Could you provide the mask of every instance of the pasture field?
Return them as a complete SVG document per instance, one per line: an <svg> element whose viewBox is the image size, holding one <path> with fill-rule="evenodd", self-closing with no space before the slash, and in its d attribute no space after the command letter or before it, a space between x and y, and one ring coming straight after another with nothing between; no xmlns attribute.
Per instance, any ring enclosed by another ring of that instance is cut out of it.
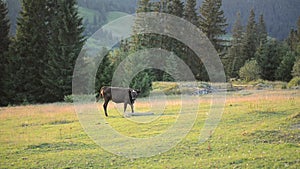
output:
<svg viewBox="0 0 300 169"><path fill-rule="evenodd" d="M115 155L106 151L96 144L85 132L82 127L72 104L61 103L0 108L0 168L296 168L300 168L300 90L248 90L250 91L231 92L227 93L227 98L224 112L221 121L209 140L204 143L199 143L199 133L204 124L208 112L210 108L210 95L200 96L201 104L196 121L187 136L178 144L167 152L152 157L132 159ZM105 118L108 124L121 133L131 137L147 137L162 133L176 121L176 110L180 109L180 101L175 99L167 95L169 103L165 109L165 114L159 117L150 123L138 123L130 122L119 113L110 102L108 109L109 117ZM140 112L150 111L147 99L138 99L136 103L136 110ZM103 116L102 102L98 103L99 112Z"/></svg>

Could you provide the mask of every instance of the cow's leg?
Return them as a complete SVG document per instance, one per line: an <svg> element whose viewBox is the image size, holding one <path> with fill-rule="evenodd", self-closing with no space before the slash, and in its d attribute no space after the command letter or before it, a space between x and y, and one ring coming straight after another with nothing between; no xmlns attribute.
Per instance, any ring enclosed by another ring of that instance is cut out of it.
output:
<svg viewBox="0 0 300 169"><path fill-rule="evenodd" d="M103 105L104 110L105 112L105 116L108 117L107 111L107 107L109 100L105 100L104 104Z"/></svg>
<svg viewBox="0 0 300 169"><path fill-rule="evenodd" d="M127 103L124 103L124 114L126 111L127 107Z"/></svg>
<svg viewBox="0 0 300 169"><path fill-rule="evenodd" d="M134 105L132 104L130 104L132 112L133 114L134 112Z"/></svg>

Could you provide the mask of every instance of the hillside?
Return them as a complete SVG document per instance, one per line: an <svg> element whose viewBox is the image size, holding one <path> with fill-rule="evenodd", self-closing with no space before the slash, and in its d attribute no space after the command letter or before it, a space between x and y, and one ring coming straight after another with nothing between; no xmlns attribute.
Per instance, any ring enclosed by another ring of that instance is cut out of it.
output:
<svg viewBox="0 0 300 169"><path fill-rule="evenodd" d="M264 14L265 23L266 21L268 31L270 36L280 39L286 38L291 28L295 28L298 17L300 17L300 0L223 0L223 9L227 18L229 25L229 31L231 26L234 24L236 17L237 12L241 12L242 17L244 25L246 25L251 8L254 8L256 14L257 20L260 14Z"/></svg>
<svg viewBox="0 0 300 169"><path fill-rule="evenodd" d="M249 12L251 8L254 8L257 18L260 14L264 15L267 26L268 31L270 36L280 39L286 38L290 31L290 29L295 27L297 19L300 15L300 1L298 0L230 0L223 0L223 9L229 25L228 30L229 34L236 17L236 13L240 10L244 25L247 23ZM98 29L104 24L117 17L111 17L112 11L116 11L128 13L132 13L135 11L137 0L78 0L79 9L84 19L85 26L88 30L87 29L89 35ZM15 34L16 24L16 20L17 14L20 8L19 0L9 0L8 3L9 9L9 13L12 25L12 33ZM200 6L203 0L198 0L198 6Z"/></svg>

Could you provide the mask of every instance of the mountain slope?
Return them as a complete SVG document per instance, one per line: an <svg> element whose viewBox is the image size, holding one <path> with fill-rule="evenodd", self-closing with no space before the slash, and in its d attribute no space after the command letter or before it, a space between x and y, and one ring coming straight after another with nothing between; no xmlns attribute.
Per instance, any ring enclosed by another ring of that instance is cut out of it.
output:
<svg viewBox="0 0 300 169"><path fill-rule="evenodd" d="M255 10L257 21L260 14L264 14L265 23L266 21L268 31L270 36L275 37L279 39L283 39L286 38L291 28L296 27L296 23L299 16L300 17L300 0L223 0L223 9L227 18L229 25L229 30L231 30L231 27L235 21L237 12L241 12L241 15L244 25L246 25L249 15L251 8Z"/></svg>

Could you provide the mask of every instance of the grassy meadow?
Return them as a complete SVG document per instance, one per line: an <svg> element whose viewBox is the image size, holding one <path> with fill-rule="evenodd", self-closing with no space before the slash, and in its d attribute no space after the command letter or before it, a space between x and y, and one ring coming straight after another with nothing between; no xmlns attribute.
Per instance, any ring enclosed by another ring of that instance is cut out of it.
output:
<svg viewBox="0 0 300 169"><path fill-rule="evenodd" d="M204 124L208 112L210 108L210 95L200 96L200 107L196 121L188 134L182 141L169 151L152 157L133 159L115 155L106 151L96 144L84 131L72 104L61 103L0 108L0 168L296 168L300 168L300 90L246 90L248 91L231 92L227 93L227 98L224 112L221 121L212 136L205 143L199 144L199 133ZM108 106L109 117L105 118L108 124L121 133L133 137L141 138L162 133L175 122L178 114L174 113L180 109L180 101L171 96L167 96L168 102L163 116L159 116L150 123L140 123L130 122L119 113L112 102ZM149 111L149 102L145 99L138 99L135 106L137 111L142 112ZM96 105L103 116L102 101ZM142 117L131 117L135 120Z"/></svg>

